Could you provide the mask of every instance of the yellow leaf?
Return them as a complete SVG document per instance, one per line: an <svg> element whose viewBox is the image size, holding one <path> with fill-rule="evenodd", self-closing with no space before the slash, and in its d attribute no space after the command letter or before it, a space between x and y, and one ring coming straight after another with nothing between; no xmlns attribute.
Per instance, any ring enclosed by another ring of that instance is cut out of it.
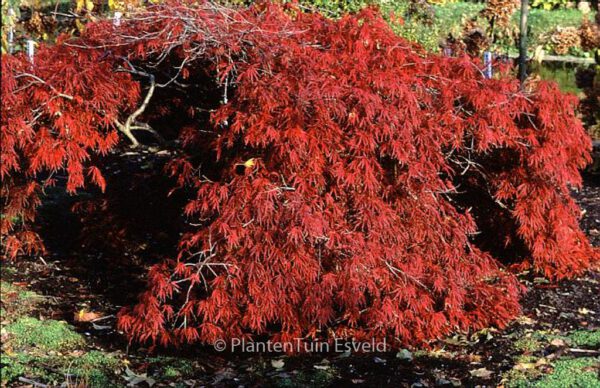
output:
<svg viewBox="0 0 600 388"><path fill-rule="evenodd" d="M540 63L543 61L545 52L542 45L538 45L535 49L533 57L533 60L538 63Z"/></svg>
<svg viewBox="0 0 600 388"><path fill-rule="evenodd" d="M94 320L100 317L101 316L97 313L93 312L89 312L84 309L82 309L76 313L74 319L77 322L89 322Z"/></svg>
<svg viewBox="0 0 600 388"><path fill-rule="evenodd" d="M85 5L88 12L90 12L92 11L94 7L94 3L90 0L85 0Z"/></svg>
<svg viewBox="0 0 600 388"><path fill-rule="evenodd" d="M76 3L76 12L80 12L83 8L84 6L85 0L77 0Z"/></svg>
<svg viewBox="0 0 600 388"><path fill-rule="evenodd" d="M243 163L244 167L249 168L255 166L256 162L254 158L250 158L252 159L248 159L247 161Z"/></svg>
<svg viewBox="0 0 600 388"><path fill-rule="evenodd" d="M85 26L80 20L76 19L75 22L76 27L79 32L83 32L85 30Z"/></svg>
<svg viewBox="0 0 600 388"><path fill-rule="evenodd" d="M536 364L532 363L517 363L519 364L515 365L514 369L522 371L535 368L536 366Z"/></svg>

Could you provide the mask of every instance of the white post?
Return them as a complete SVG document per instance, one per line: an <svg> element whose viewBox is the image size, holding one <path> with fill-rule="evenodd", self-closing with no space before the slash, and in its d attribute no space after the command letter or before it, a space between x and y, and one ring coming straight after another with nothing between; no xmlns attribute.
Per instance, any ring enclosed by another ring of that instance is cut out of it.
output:
<svg viewBox="0 0 600 388"><path fill-rule="evenodd" d="M14 38L14 25L16 14L13 8L9 8L8 13L7 11L8 17L8 21L9 27L7 41L8 39L8 48L9 54L13 54Z"/></svg>
<svg viewBox="0 0 600 388"><path fill-rule="evenodd" d="M121 21L122 13L118 11L114 13L113 24L118 27L119 25L120 27Z"/></svg>
<svg viewBox="0 0 600 388"><path fill-rule="evenodd" d="M35 47L35 41L30 39L31 40L27 40L27 55L29 59L32 64L34 63Z"/></svg>
<svg viewBox="0 0 600 388"><path fill-rule="evenodd" d="M488 51L484 51L484 64L485 68L484 73L486 78L491 79L493 74L492 71L492 53Z"/></svg>

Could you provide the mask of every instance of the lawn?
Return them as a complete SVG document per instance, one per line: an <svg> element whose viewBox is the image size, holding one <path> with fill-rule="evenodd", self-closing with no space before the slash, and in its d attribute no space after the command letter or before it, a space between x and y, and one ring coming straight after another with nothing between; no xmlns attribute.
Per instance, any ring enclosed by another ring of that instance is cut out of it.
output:
<svg viewBox="0 0 600 388"><path fill-rule="evenodd" d="M437 50L440 42L450 34L459 36L463 27L463 22L476 16L485 6L481 3L452 2L441 5L433 5L435 13L432 25L426 25L420 20L413 20L406 18L404 25L394 27L399 34L418 42L428 49L433 51ZM585 18L593 19L595 14L585 15L576 9L563 9L555 10L531 9L529 15L529 41L530 49L543 44L545 35L557 27L578 27ZM382 7L386 12L394 11L401 15L406 14L407 7L405 3L401 2L382 3ZM493 48L501 52L516 53L517 51L515 46L498 45ZM511 27L517 31L520 14L518 10L512 17ZM587 55L581 52L575 54Z"/></svg>

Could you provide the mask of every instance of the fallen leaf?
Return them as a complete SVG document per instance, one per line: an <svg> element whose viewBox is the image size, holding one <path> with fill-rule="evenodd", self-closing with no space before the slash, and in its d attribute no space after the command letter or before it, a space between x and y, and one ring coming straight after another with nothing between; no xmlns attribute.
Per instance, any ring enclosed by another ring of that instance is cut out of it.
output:
<svg viewBox="0 0 600 388"><path fill-rule="evenodd" d="M519 363L515 365L514 369L521 371L522 371L530 369L534 369L536 366L536 364L532 363Z"/></svg>
<svg viewBox="0 0 600 388"><path fill-rule="evenodd" d="M79 310L81 311L76 312L74 316L74 320L77 322L88 322L92 321L101 317L101 315L95 312L89 312L84 309Z"/></svg>
<svg viewBox="0 0 600 388"><path fill-rule="evenodd" d="M551 340L550 344L557 347L564 347L566 344L564 340L559 338L558 338Z"/></svg>
<svg viewBox="0 0 600 388"><path fill-rule="evenodd" d="M407 361L412 361L413 359L413 355L410 351L406 349L402 349L396 354L396 358Z"/></svg>
<svg viewBox="0 0 600 388"><path fill-rule="evenodd" d="M351 351L347 350L342 353L341 353L337 356L334 358L340 359L347 358L351 356Z"/></svg>
<svg viewBox="0 0 600 388"><path fill-rule="evenodd" d="M373 359L375 363L380 364L384 364L384 366L387 362L388 361L379 357L374 357L374 359Z"/></svg>
<svg viewBox="0 0 600 388"><path fill-rule="evenodd" d="M544 51L544 47L541 45L539 45L535 47L534 52L534 56L533 54L532 60L538 63L541 63L543 60L545 52Z"/></svg>
<svg viewBox="0 0 600 388"><path fill-rule="evenodd" d="M466 357L465 357L468 362L473 364L480 363L481 363L482 360L482 356L477 354L467 354Z"/></svg>
<svg viewBox="0 0 600 388"><path fill-rule="evenodd" d="M469 373L474 377L476 377L486 379L490 378L493 374L493 371L488 370L485 368L478 368L480 369L471 370Z"/></svg>
<svg viewBox="0 0 600 388"><path fill-rule="evenodd" d="M222 381L229 380L235 378L237 374L233 368L224 368L219 370L213 380L213 385L216 385Z"/></svg>
<svg viewBox="0 0 600 388"><path fill-rule="evenodd" d="M278 369L282 369L284 367L285 363L283 360L277 360L273 359L275 360L271 360L271 364L274 368Z"/></svg>
<svg viewBox="0 0 600 388"><path fill-rule="evenodd" d="M543 358L538 359L538 361L536 361L536 366L547 365L548 365L548 362L546 358L542 357Z"/></svg>
<svg viewBox="0 0 600 388"><path fill-rule="evenodd" d="M458 346L468 346L474 343L474 342L468 340L466 336L458 334L457 334L453 336L445 339L443 341L448 344Z"/></svg>
<svg viewBox="0 0 600 388"><path fill-rule="evenodd" d="M146 373L141 374L137 374L128 368L126 368L126 375L123 376L126 381L128 382L127 386L135 386L141 383L145 383L149 385L148 386L152 387L155 383L155 380L149 377L148 377Z"/></svg>
<svg viewBox="0 0 600 388"><path fill-rule="evenodd" d="M535 320L529 317L525 316L521 316L517 318L517 322L523 325L533 325L537 322Z"/></svg>

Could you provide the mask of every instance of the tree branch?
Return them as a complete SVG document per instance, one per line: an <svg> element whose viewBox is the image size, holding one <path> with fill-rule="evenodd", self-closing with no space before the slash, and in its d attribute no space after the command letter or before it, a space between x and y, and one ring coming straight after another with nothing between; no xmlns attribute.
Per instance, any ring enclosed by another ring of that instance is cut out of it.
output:
<svg viewBox="0 0 600 388"><path fill-rule="evenodd" d="M139 146L139 142L133 134L132 130L145 130L150 132L162 142L162 139L158 133L147 124L143 124L137 123L136 119L144 112L152 97L156 86L155 77L151 74L146 74L150 79L150 87L142 103L126 120L124 124L121 123L117 120L115 120L115 124L120 132L122 132L131 142L133 147Z"/></svg>

